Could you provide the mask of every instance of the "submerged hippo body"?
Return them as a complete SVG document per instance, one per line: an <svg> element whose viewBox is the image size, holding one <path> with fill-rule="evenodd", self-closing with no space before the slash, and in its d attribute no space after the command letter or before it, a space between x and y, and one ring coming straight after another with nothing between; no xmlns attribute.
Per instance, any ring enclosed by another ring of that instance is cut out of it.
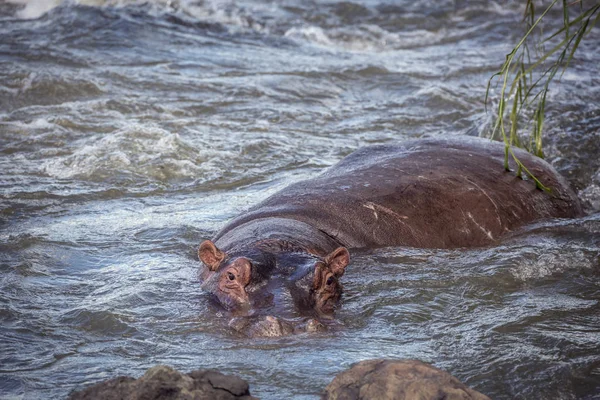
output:
<svg viewBox="0 0 600 400"><path fill-rule="evenodd" d="M357 151L315 178L293 184L263 201L227 224L216 236L213 242L207 240L200 245L199 255L206 267L202 274L205 288L216 296L223 305L231 309L256 306L258 289L288 291L298 306L316 310L317 315L331 313L342 291L338 281L349 261L348 249L393 246L407 246L425 248L449 248L482 246L493 243L508 232L539 219L576 217L582 214L581 206L566 182L548 163L524 151L514 150L520 160L543 184L551 189L550 193L537 189L532 180L523 180L503 169L504 144L487 140L462 137L457 139L432 139L408 141L401 144L368 147ZM275 289L272 282L274 278L280 279Z"/></svg>

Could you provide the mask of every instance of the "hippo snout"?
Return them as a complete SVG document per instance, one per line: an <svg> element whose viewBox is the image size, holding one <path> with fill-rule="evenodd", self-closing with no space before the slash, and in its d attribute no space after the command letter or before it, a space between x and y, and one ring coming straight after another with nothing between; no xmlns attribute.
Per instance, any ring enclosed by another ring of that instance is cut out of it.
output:
<svg viewBox="0 0 600 400"><path fill-rule="evenodd" d="M250 337L278 337L307 332L310 333L323 331L326 329L324 325L315 319L311 318L305 319L298 321L292 321L283 319L273 316L260 316L256 317L246 318L242 317L234 318L229 322L229 326L238 332Z"/></svg>

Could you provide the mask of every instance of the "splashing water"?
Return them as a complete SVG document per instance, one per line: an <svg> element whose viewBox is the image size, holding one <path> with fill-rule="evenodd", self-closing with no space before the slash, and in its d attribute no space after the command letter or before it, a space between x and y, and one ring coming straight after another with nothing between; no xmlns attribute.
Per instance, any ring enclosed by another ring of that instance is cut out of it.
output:
<svg viewBox="0 0 600 400"><path fill-rule="evenodd" d="M196 249L201 240L212 237L229 219L288 184L313 176L359 147L424 136L485 134L492 123L482 104L487 81L520 35L523 2L461 1L270 2L240 1L11 0L0 4L0 393L13 398L60 398L88 384L119 375L140 375L146 368L161 362L186 371L207 366L248 378L253 394L261 398L315 398L334 375L358 360L382 357L417 358L443 368L493 399L535 398L592 399L600 392L600 216L600 171L599 44L597 31L586 39L561 82L551 88L545 136L548 160L573 184L590 215L574 221L547 221L521 230L494 247L451 251L399 248L355 253L343 281L345 291L334 329L277 338L245 338L227 325L231 317L200 290Z"/></svg>

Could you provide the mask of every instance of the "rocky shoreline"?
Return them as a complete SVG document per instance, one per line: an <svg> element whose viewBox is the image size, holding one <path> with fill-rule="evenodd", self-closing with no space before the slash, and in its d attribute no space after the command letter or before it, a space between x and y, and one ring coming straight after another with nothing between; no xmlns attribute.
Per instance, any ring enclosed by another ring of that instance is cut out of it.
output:
<svg viewBox="0 0 600 400"><path fill-rule="evenodd" d="M332 400L378 399L387 400L490 400L488 397L468 387L448 373L421 361L412 360L376 359L362 361L337 375L321 394L321 399ZM122 376L98 383L70 394L68 400L198 400L202 399L229 400L240 399L247 400L258 399L251 395L248 382L236 376L223 374L215 370L207 369L199 369L186 374L163 365L159 365L149 369L143 376L137 379L130 377Z"/></svg>

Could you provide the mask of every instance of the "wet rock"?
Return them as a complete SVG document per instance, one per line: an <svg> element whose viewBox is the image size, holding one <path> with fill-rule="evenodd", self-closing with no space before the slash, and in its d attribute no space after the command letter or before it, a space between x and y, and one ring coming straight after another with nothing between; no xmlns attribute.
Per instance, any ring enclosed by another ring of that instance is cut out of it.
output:
<svg viewBox="0 0 600 400"><path fill-rule="evenodd" d="M167 400L195 400L206 399L225 400L242 399L246 400L257 399L250 395L248 383L239 377L226 375L214 370L199 370L193 371L188 374L183 374L169 367L159 365L150 369L139 379L128 377L119 377L91 386L84 390L72 393L68 400Z"/></svg>
<svg viewBox="0 0 600 400"><path fill-rule="evenodd" d="M354 365L348 370L338 374L326 388L326 393L323 398L329 400L338 400L373 399L384 400L388 399L401 400L490 400L488 397L468 387L448 373L423 362L412 360L384 360L380 359L363 361Z"/></svg>

